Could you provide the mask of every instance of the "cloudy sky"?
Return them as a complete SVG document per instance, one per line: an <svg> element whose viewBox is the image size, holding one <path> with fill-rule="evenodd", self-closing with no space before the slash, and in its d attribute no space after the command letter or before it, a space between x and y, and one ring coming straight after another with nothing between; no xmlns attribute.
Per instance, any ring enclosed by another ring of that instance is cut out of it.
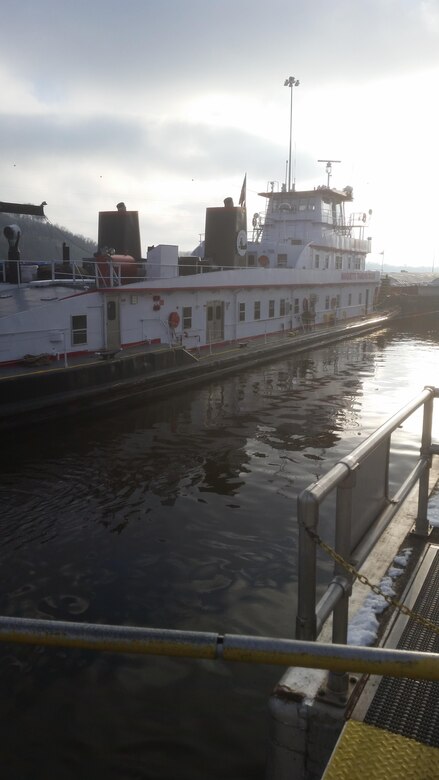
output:
<svg viewBox="0 0 439 780"><path fill-rule="evenodd" d="M290 91L283 83L290 74L301 81L293 93L293 163L297 189L326 183L325 167L317 159L335 159L332 186L353 185L356 211L373 210L369 232L373 239L373 259L384 257L387 264L439 265L439 245L437 228L439 40L439 0L183 0L22 0L2 11L4 24L0 49L0 146L1 200L38 203L47 201L46 213L50 221L96 240L98 211L112 209L121 200L140 214L142 244L175 243L183 250L193 249L204 229L205 206L221 205L225 196L239 197L243 176L247 172L249 218L266 204L256 195L271 181L284 181L289 142Z"/></svg>

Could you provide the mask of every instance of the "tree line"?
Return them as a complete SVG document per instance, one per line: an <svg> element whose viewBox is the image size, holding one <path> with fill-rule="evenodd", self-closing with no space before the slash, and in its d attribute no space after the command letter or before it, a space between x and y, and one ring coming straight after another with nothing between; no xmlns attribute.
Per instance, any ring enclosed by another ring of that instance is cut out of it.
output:
<svg viewBox="0 0 439 780"><path fill-rule="evenodd" d="M36 217L22 215L0 214L0 261L8 259L8 243L3 233L4 227L15 223L20 227L21 233L19 248L21 261L36 263L44 261L50 261L63 262L63 243L69 246L70 252L70 260L79 263L85 258L92 257L97 248L96 243L86 237L72 233L65 228Z"/></svg>

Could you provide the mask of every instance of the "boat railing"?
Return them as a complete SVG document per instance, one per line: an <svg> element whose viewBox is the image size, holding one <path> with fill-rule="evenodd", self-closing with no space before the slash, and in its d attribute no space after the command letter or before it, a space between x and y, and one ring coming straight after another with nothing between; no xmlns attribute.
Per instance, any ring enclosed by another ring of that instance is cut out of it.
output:
<svg viewBox="0 0 439 780"><path fill-rule="evenodd" d="M439 388L426 387L423 391L350 453L339 461L328 473L305 489L298 498L299 548L298 591L298 605L296 623L296 639L315 641L327 620L332 617L332 643L346 646L348 634L348 611L355 571L363 564L413 488L418 485L418 501L415 531L418 536L427 537L429 529L427 514L430 469L432 454L439 454L439 446L432 443L433 400L439 396ZM391 496L390 462L392 434L418 410L422 410L423 417L420 455L410 473ZM317 555L321 547L332 554L334 562L332 579L317 603ZM327 501L330 507L325 516L325 524L334 529L334 540L331 546L322 538L324 534L319 525L322 502ZM328 689L341 693L349 688L347 674L329 675Z"/></svg>
<svg viewBox="0 0 439 780"><path fill-rule="evenodd" d="M83 265L75 261L70 261L67 263L61 263L58 261L45 261L33 262L11 261L4 260L0 262L0 274L2 282L15 281L19 286L33 281L50 282L93 283L96 275L96 270L91 274Z"/></svg>
<svg viewBox="0 0 439 780"><path fill-rule="evenodd" d="M208 263L197 258L183 264L163 264L143 262L133 263L129 267L122 262L112 261L104 265L93 260L86 260L82 263L72 262L68 264L60 264L54 261L41 263L18 263L16 272L12 275L6 271L6 266L12 266L8 261L0 261L0 282L13 281L19 285L34 282L42 283L83 284L100 288L107 287L116 287L129 283L144 281L154 282L163 279L170 279L209 273L231 271L264 272L267 268L257 263L251 251L242 260L242 264L232 265ZM343 242L351 240L350 251L368 251L368 243L364 241L355 241L343 237L330 235L324 239L326 249L347 249ZM366 273L356 266L353 270L334 269L345 273ZM285 270L287 266L273 265L270 270ZM379 272L369 272L372 278L379 276ZM310 271L321 273L321 269L302 269ZM314 244L315 249L320 245Z"/></svg>

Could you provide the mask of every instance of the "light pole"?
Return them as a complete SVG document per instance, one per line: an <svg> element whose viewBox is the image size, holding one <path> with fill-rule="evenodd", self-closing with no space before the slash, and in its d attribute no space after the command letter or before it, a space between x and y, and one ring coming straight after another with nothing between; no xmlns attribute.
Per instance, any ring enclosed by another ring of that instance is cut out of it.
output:
<svg viewBox="0 0 439 780"><path fill-rule="evenodd" d="M299 86L300 82L292 76L291 76L285 80L284 85L285 86L290 88L290 121L289 144L288 174L288 191L291 191L291 168L292 146L292 117L293 95L293 87Z"/></svg>

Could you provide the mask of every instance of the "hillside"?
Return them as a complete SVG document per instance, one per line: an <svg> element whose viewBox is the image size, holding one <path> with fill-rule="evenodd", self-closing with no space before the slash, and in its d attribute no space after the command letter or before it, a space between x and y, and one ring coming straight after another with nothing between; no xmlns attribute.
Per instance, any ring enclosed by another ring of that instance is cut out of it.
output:
<svg viewBox="0 0 439 780"><path fill-rule="evenodd" d="M383 264L366 260L366 269L371 270L380 271L384 273L406 272L408 273L412 272L417 273L434 273L434 267L425 265L397 265Z"/></svg>
<svg viewBox="0 0 439 780"><path fill-rule="evenodd" d="M46 220L40 218L21 215L0 214L0 260L6 260L8 255L8 243L3 234L3 230L6 225L18 224L21 230L21 236L19 246L22 261L28 262L51 261L62 261L63 254L62 247L64 241L70 248L70 260L79 262L85 257L91 257L96 250L97 246L93 241L83 236L74 234L62 227L52 224Z"/></svg>

